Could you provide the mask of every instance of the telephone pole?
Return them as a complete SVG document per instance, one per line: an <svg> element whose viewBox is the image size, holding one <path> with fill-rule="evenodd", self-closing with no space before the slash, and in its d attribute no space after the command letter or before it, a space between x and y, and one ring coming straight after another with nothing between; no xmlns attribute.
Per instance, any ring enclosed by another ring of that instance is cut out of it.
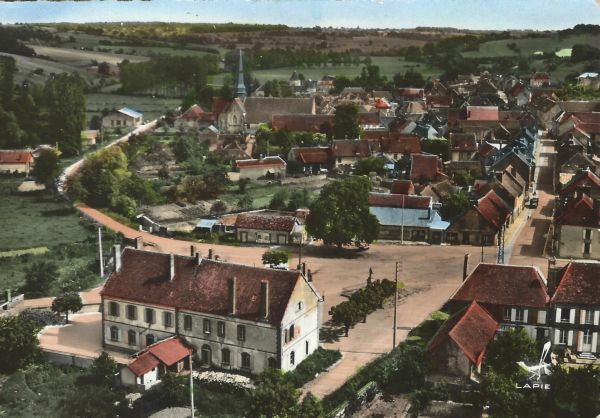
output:
<svg viewBox="0 0 600 418"><path fill-rule="evenodd" d="M190 397L191 405L190 403L191 413L191 418L194 418L195 414L194 407L194 402L193 381L193 370L192 353L190 352L189 360L190 376Z"/></svg>
<svg viewBox="0 0 600 418"><path fill-rule="evenodd" d="M397 261L395 264L395 280L394 301L394 305L393 328L393 350L396 346L396 340L397 318L397 310L398 288L398 275L402 270L402 261Z"/></svg>
<svg viewBox="0 0 600 418"><path fill-rule="evenodd" d="M102 239L102 228L99 224L98 229L98 249L99 253L100 273L101 277L104 278L104 269L103 260Z"/></svg>

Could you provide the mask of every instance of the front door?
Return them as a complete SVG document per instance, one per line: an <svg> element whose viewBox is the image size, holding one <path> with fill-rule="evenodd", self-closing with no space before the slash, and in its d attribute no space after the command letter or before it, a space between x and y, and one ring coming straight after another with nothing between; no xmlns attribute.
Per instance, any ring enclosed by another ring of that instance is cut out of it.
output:
<svg viewBox="0 0 600 418"><path fill-rule="evenodd" d="M469 233L467 232L463 232L462 237L462 243L466 245L467 244L469 244Z"/></svg>
<svg viewBox="0 0 600 418"><path fill-rule="evenodd" d="M586 352L591 352L592 350L592 334L591 329L586 329L583 333L583 343L581 349L581 351Z"/></svg>
<svg viewBox="0 0 600 418"><path fill-rule="evenodd" d="M241 242L247 242L247 235L248 235L246 231L242 231L240 234L240 238Z"/></svg>

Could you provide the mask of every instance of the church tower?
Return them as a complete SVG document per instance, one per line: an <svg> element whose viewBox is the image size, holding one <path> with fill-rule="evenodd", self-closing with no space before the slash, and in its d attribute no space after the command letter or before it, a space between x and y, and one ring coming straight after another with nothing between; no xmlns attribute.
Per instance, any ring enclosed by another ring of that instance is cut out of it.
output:
<svg viewBox="0 0 600 418"><path fill-rule="evenodd" d="M242 55L242 51L240 48L239 55L239 61L238 76L236 92L236 96L243 100L247 97L247 92L246 87L244 81L243 66Z"/></svg>

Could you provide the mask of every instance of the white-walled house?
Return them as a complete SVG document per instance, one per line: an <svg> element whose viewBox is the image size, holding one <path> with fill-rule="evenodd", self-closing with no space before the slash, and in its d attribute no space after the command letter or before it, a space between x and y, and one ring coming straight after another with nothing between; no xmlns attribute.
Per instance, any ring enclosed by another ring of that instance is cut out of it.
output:
<svg viewBox="0 0 600 418"><path fill-rule="evenodd" d="M112 111L102 118L102 127L105 128L115 129L116 128L135 128L139 126L143 123L143 114L132 109L127 107L123 107L117 111Z"/></svg>
<svg viewBox="0 0 600 418"><path fill-rule="evenodd" d="M318 347L322 300L313 285L300 272L259 268L204 259L198 255L190 257L125 248L122 254L116 249L116 268L109 278L102 292L103 322L103 343L106 348L128 352L136 352L160 340L179 335L196 351L196 355L205 366L215 365L225 369L240 370L257 374L270 367L292 370Z"/></svg>

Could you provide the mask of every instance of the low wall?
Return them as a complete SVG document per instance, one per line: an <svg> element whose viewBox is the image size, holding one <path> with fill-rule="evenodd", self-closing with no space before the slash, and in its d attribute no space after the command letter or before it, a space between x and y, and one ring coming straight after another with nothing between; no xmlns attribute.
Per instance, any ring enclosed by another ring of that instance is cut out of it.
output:
<svg viewBox="0 0 600 418"><path fill-rule="evenodd" d="M280 182L282 185L285 184L310 184L316 181L321 181L326 180L327 176L323 174L322 175L318 175L298 177L286 177L281 179Z"/></svg>
<svg viewBox="0 0 600 418"><path fill-rule="evenodd" d="M78 356L71 354L57 352L49 350L42 349L45 356L51 363L58 365L71 365L79 367L87 368L93 363L94 359L90 357Z"/></svg>
<svg viewBox="0 0 600 418"><path fill-rule="evenodd" d="M328 415L331 418L346 418L350 416L361 409L374 399L381 391L377 383L372 381L363 386L357 393L355 398L350 401L346 401Z"/></svg>

